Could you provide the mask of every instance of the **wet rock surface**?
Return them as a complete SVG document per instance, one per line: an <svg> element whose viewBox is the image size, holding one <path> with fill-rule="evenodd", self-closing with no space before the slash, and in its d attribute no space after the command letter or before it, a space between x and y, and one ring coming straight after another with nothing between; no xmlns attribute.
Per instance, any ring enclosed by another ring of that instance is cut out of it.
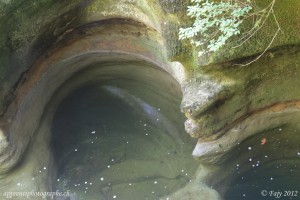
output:
<svg viewBox="0 0 300 200"><path fill-rule="evenodd" d="M288 5L283 1L276 1L274 11L282 30L269 49L260 59L248 66L239 65L254 60L269 44L277 27L274 19L270 19L257 35L241 48L232 48L236 42L230 43L223 49L207 57L196 58L195 49L177 38L178 28L190 24L185 12L186 1L176 0L126 1L109 0L81 1L31 0L11 1L0 1L0 144L0 192L52 191L69 189L73 191L71 199L83 198L86 189L71 184L79 178L84 185L92 183L88 199L95 200L94 194L100 194L106 200L126 194L130 182L135 183L137 197L152 199L164 198L179 199L261 199L261 191L290 190L298 191L300 143L299 132L300 85L299 44L299 0L291 0ZM87 100L107 116L100 115L101 123L83 124L87 129L80 128L80 122L84 122L80 111L96 111L83 103L74 107L65 102L73 96L77 100ZM84 94L84 90L101 93L99 100L116 106L98 107L91 96ZM139 160L139 169L153 165L149 171L138 170L132 176L125 173L137 163L132 160ZM147 132L156 136L146 141L143 124L147 124ZM256 1L258 8L264 8L271 0ZM96 145L94 136L101 133L103 142ZM123 169L121 178L111 174L119 168ZM71 116L67 118L67 112L58 111L69 108ZM171 157L163 157L164 152L173 152ZM102 159L89 160L91 156L99 155ZM180 109L187 118L185 123L181 116ZM126 139L134 145L127 149ZM123 130L127 132L126 137L119 137ZM185 141L193 141L189 136L198 139L198 143ZM112 131L110 136L102 125ZM111 186L104 174L111 178ZM58 116L62 116L61 122L56 121ZM189 171L187 177L181 170ZM113 116L120 109L124 112ZM66 145L57 141L69 141ZM86 150L79 152L79 146ZM155 119L161 119L160 123L156 123ZM246 21L246 27L252 24ZM80 196L74 194L77 189ZM30 199L42 199L36 196ZM289 199L298 199L294 195ZM152 187L156 188L152 195Z"/></svg>

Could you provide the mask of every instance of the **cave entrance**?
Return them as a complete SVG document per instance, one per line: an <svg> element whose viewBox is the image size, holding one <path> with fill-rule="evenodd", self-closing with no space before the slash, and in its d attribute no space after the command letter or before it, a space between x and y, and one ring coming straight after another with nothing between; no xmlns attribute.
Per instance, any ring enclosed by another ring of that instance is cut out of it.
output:
<svg viewBox="0 0 300 200"><path fill-rule="evenodd" d="M141 199L158 199L176 191L191 181L198 165L197 161L192 158L191 153L195 142L186 134L183 126L184 118L180 111L181 91L179 85L171 76L161 69L139 62L124 62L120 63L107 63L97 64L84 71L79 73L73 78L65 83L70 82L72 86L66 86L66 88L74 88L62 100L56 110L51 127L52 133L52 144L57 170L57 177L54 183L54 189L62 191L68 191L72 194L71 199L94 200L120 199L124 200Z"/></svg>

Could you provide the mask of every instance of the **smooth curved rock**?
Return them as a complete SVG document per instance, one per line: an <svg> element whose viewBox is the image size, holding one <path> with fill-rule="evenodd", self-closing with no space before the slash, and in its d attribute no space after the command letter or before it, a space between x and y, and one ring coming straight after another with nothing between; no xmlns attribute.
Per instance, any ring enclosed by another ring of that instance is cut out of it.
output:
<svg viewBox="0 0 300 200"><path fill-rule="evenodd" d="M168 85L169 93L178 95L180 87L182 95L181 110L187 118L185 124L187 133L199 140L192 154L198 158L201 165L209 163L214 170L204 170L195 174L196 183L189 183L179 191L169 195L174 199L197 198L196 191L201 188L208 198L241 199L243 194L234 197L233 190L249 191L254 200L261 197L247 186L264 187L269 184L277 190L271 181L276 180L276 184L299 190L297 181L292 177L299 177L298 163L299 157L299 112L300 86L299 34L298 25L300 17L298 10L300 4L299 0L290 0L288 5L283 1L276 1L274 12L276 19L268 19L256 36L239 48L232 48L239 39L233 37L233 42L208 57L197 58L195 48L178 39L178 28L190 24L185 12L188 1L158 0L149 1L141 0L48 1L30 0L2 1L0 5L0 21L1 27L0 50L0 185L1 191L47 191L52 189L57 174L55 161L50 143L52 133L50 128L54 113L63 99L79 88L91 84L109 85L104 83L113 79L136 80L142 82L141 86L146 88L155 84ZM155 99L144 94L142 102L137 99L142 92L138 89L127 87L125 92L131 103L142 116L157 116L144 102L152 104L157 100L163 106L163 96ZM174 130L174 108L166 106L164 123L156 124L171 133L176 133L174 137L181 137L184 133ZM161 70L178 83L169 85L168 81L155 70ZM265 8L271 0L256 1L257 8ZM276 32L278 22L284 34L279 33L271 45L270 42ZM252 27L252 23L246 20L243 28ZM290 182L296 186L288 185L289 179L281 177L291 177ZM141 66L141 68L131 68L130 64ZM134 74L144 74L139 79ZM263 56L259 54L269 47ZM252 62L247 66L240 65ZM126 187L120 183L118 187ZM246 176L248 182L243 182Z"/></svg>

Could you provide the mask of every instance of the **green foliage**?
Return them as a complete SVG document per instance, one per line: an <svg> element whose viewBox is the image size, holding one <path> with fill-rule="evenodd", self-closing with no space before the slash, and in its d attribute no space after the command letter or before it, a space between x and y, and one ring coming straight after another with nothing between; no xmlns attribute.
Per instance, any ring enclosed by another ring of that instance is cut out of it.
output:
<svg viewBox="0 0 300 200"><path fill-rule="evenodd" d="M191 43L197 47L202 49L199 52L199 56L206 53L210 52L214 52L223 46L230 37L240 34L239 26L243 21L243 20L249 16L249 12L253 9L252 8L250 0L230 0L215 2L210 1L212 0L191 0L194 5L188 6L187 13L188 16L194 19L194 23L191 27L183 28L179 29L179 40L190 39Z"/></svg>

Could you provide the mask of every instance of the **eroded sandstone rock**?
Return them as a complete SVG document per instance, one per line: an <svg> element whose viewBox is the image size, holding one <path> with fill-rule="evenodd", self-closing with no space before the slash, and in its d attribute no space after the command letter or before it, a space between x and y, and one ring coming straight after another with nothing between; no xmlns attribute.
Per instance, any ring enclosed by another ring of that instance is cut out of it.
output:
<svg viewBox="0 0 300 200"><path fill-rule="evenodd" d="M208 163L217 169L198 171L194 177L195 181L170 196L175 199L198 198L196 191L201 190L210 198L240 199L242 195L234 198L228 185L241 189L247 188L247 183L262 187L268 184L272 184L274 179L285 184L289 179L280 179L280 176L289 177L299 177L298 161L299 157L299 89L299 28L299 0L291 0L288 5L283 1L276 1L274 11L283 33L279 34L267 53L256 62L248 66L238 65L254 60L268 45L276 30L275 19L270 19L257 35L241 48L233 48L234 42L223 49L207 57L196 58L196 49L177 39L178 28L190 22L185 13L186 1L153 0L149 1L106 0L84 1L47 1L27 0L25 1L4 1L0 3L1 38L0 73L0 185L1 191L26 191L30 190L43 191L52 190L56 175L54 158L49 143L52 134L49 128L52 117L47 112L53 113L61 101L77 87L97 77L97 73L84 77L72 86L66 86L73 77L82 73L84 69L100 63L110 66L117 62L138 62L157 67L163 70L176 80L181 87L183 98L180 108L187 118L185 124L187 133L199 140L192 154L200 160L199 164ZM111 77L115 76L114 71L108 67L98 72ZM271 0L256 1L259 8L265 7ZM125 71L124 75L130 80L135 71ZM257 184L251 177L258 178L263 177L262 185ZM257 175L250 174L259 166ZM50 101L54 102L52 109L48 107ZM288 185L290 189L298 190L299 188ZM291 178L290 182L297 186L296 181ZM261 145L262 138L266 140L265 144ZM59 92L63 85L67 87ZM285 165L286 171L279 165ZM240 182L246 177L246 182ZM251 194L261 194L256 191Z"/></svg>

